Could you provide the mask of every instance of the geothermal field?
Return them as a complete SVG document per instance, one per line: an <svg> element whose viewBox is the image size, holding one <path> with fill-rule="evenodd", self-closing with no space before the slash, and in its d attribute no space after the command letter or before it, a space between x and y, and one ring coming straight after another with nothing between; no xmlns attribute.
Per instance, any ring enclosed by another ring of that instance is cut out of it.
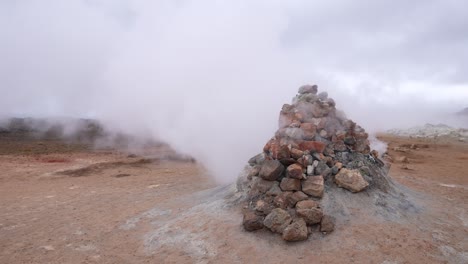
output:
<svg viewBox="0 0 468 264"><path fill-rule="evenodd" d="M223 0L0 0L0 264L114 264L165 263L190 264L259 263L468 264L468 0L432 0L428 1L362 0Z"/></svg>
<svg viewBox="0 0 468 264"><path fill-rule="evenodd" d="M67 124L44 125L46 120L12 119L5 123L0 131L0 214L0 263L335 263L468 263L468 180L467 175L468 147L466 130L443 126L427 126L405 130L394 130L378 135L379 142L389 144L384 154L371 149L369 133L336 108L336 103L324 92L318 93L317 86L304 85L290 104L285 104L279 112L278 129L257 156L245 158L245 166L235 183L219 184L202 164L192 157L178 153L163 142L145 142L132 151L129 147L134 139L124 135L114 136L103 143L96 144L107 135L95 120L79 120L81 129L71 134L64 134Z"/></svg>

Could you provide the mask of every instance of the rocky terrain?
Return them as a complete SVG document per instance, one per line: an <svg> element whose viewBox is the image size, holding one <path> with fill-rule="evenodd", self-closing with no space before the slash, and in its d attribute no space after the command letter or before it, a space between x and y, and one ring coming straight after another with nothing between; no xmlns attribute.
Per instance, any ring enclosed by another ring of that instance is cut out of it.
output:
<svg viewBox="0 0 468 264"><path fill-rule="evenodd" d="M266 228L275 233L280 233L285 241L305 241L317 225L321 233L329 233L333 231L336 217L345 218L351 202L342 202L347 200L356 201L369 207L377 206L384 198L388 208L393 201L409 211L416 210L414 206L404 199L402 193L397 194L397 189L387 176L387 168L375 150L371 150L368 135L365 130L336 109L335 101L325 92L318 93L317 85L306 85L301 87L292 104L285 104L282 108L279 119L279 128L274 137L265 145L263 152L249 160L248 173L239 179L241 190L245 192L246 200L243 222L244 230L251 231ZM365 191L368 198L349 194ZM401 198L395 200L389 196Z"/></svg>
<svg viewBox="0 0 468 264"><path fill-rule="evenodd" d="M435 140L448 138L457 140L462 141L468 140L468 129L459 128L455 128L447 125L441 124L436 125L430 124L425 124L427 125L414 127L407 129L393 129L386 132L393 135L405 137L426 138L430 138Z"/></svg>
<svg viewBox="0 0 468 264"><path fill-rule="evenodd" d="M314 87L306 86L292 104L282 110L278 131L261 154L251 159L236 184L217 186L205 169L192 158L180 155L164 144L147 144L137 153L119 148L99 148L87 141L64 139L51 133L39 134L29 129L2 129L0 135L0 263L297 263L468 263L468 180L467 176L468 143L450 137L443 141L424 137L404 137L383 134L378 138L388 144L388 151L381 156L369 148L365 131L344 117L325 94L314 93ZM305 118L296 119L298 105L304 106ZM296 141L315 142L295 145ZM336 124L329 127L323 120Z"/></svg>

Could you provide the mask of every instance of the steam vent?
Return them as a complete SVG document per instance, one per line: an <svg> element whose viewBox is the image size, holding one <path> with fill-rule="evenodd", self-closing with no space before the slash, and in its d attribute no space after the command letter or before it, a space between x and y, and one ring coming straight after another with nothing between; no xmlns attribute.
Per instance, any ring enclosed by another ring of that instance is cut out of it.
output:
<svg viewBox="0 0 468 264"><path fill-rule="evenodd" d="M335 101L325 92L318 93L317 85L303 85L291 104L283 105L279 118L279 127L274 136L266 144L262 153L250 159L244 177L239 177L238 188L245 193L245 203L243 215L243 226L246 231L265 229L282 235L285 241L297 241L306 240L311 233L316 232L329 233L333 231L339 219L345 222L353 208L373 211L368 213L391 217L395 214L401 215L400 210L406 211L413 206L404 199L404 195L395 191L395 186L387 176L388 169L378 156L378 152L371 150L367 132L335 108Z"/></svg>

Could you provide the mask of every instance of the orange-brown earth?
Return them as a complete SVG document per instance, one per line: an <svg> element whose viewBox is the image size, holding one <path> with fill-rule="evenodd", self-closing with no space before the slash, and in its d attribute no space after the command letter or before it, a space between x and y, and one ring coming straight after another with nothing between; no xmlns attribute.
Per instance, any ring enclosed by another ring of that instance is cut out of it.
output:
<svg viewBox="0 0 468 264"><path fill-rule="evenodd" d="M335 232L325 236L316 231L306 242L290 243L282 241L280 237L264 231L248 233L241 228L241 207L228 205L222 198L233 188L216 186L201 166L175 154L167 146L157 146L146 149L145 158L114 150L92 150L89 146L50 140L44 141L0 135L0 263L388 263L468 263L468 144L452 141L440 142L384 136L380 138L389 143L389 153L394 160L389 174L396 182L406 186L420 209L412 218L391 221L354 211L351 221L337 225ZM422 148L412 149L410 144L420 144ZM407 157L408 163L399 162L401 156Z"/></svg>

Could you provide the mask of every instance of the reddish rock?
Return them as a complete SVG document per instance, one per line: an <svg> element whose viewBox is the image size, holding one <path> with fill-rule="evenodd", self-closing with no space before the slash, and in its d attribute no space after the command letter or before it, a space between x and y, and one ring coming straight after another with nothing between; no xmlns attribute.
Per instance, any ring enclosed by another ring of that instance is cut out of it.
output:
<svg viewBox="0 0 468 264"><path fill-rule="evenodd" d="M362 177L361 173L357 170L351 170L342 168L340 171L335 177L335 182L339 187L344 188L352 192L359 192L363 190L369 186L369 183Z"/></svg>
<svg viewBox="0 0 468 264"><path fill-rule="evenodd" d="M298 202L306 200L309 198L306 194L300 191L296 191L296 192L289 196L288 203L291 207L294 207L297 203Z"/></svg>
<svg viewBox="0 0 468 264"><path fill-rule="evenodd" d="M290 196L294 193L290 192L282 192L274 198L274 205L278 207L283 209L287 209L290 205Z"/></svg>
<svg viewBox="0 0 468 264"><path fill-rule="evenodd" d="M293 164L289 166L288 166L286 170L286 177L290 178L299 179L303 179L303 168L301 165L297 164Z"/></svg>
<svg viewBox="0 0 468 264"><path fill-rule="evenodd" d="M313 197L319 198L323 197L324 191L324 180L323 176L310 176L306 180L302 182L302 191L307 194Z"/></svg>
<svg viewBox="0 0 468 264"><path fill-rule="evenodd" d="M296 112L294 116L296 120L301 121L299 122L303 122L305 118L306 117L302 114L304 113Z"/></svg>
<svg viewBox="0 0 468 264"><path fill-rule="evenodd" d="M312 123L302 123L301 126L301 128L303 132L303 139L306 140L313 140L316 134L317 126Z"/></svg>
<svg viewBox="0 0 468 264"><path fill-rule="evenodd" d="M292 219L288 212L280 208L275 208L277 209L272 210L272 212L266 216L263 222L263 225L272 231L278 233L282 234L283 232L286 228L291 223Z"/></svg>
<svg viewBox="0 0 468 264"><path fill-rule="evenodd" d="M318 208L320 207L319 203L313 200L305 200L303 201L299 201L296 205L296 209L300 210L305 209L303 210L307 209Z"/></svg>
<svg viewBox="0 0 468 264"><path fill-rule="evenodd" d="M279 128L283 128L288 127L296 120L295 118L295 114L293 113L289 113L282 111L281 111L279 119Z"/></svg>
<svg viewBox="0 0 468 264"><path fill-rule="evenodd" d="M259 174L260 177L266 180L273 181L277 180L280 177L284 170L284 167L279 161L275 160L266 160L263 164Z"/></svg>
<svg viewBox="0 0 468 264"><path fill-rule="evenodd" d="M246 231L253 231L258 230L263 228L264 217L256 214L255 212L251 211L245 211L243 215L243 226Z"/></svg>
<svg viewBox="0 0 468 264"><path fill-rule="evenodd" d="M281 180L280 187L283 191L300 191L301 189L301 181L298 179L288 178L284 178Z"/></svg>
<svg viewBox="0 0 468 264"><path fill-rule="evenodd" d="M296 209L297 215L303 218L308 225L312 225L320 223L322 219L323 215L323 213L321 209L319 208L313 208L309 209Z"/></svg>
<svg viewBox="0 0 468 264"><path fill-rule="evenodd" d="M299 149L303 151L315 152L322 153L324 150L326 146L326 144L322 142L316 141L303 141L299 143Z"/></svg>
<svg viewBox="0 0 468 264"><path fill-rule="evenodd" d="M316 126L316 129L319 130L324 129L327 123L327 119L325 118L311 118L311 119L307 121L309 121Z"/></svg>
<svg viewBox="0 0 468 264"><path fill-rule="evenodd" d="M297 159L301 158L304 154L304 152L298 149L294 148L292 148L290 152L291 153L291 157L297 160Z"/></svg>
<svg viewBox="0 0 468 264"><path fill-rule="evenodd" d="M292 242L297 241L303 241L307 239L308 237L308 231L306 223L304 219L300 218L294 220L292 224L288 225L284 230L282 236L282 238L286 241Z"/></svg>

